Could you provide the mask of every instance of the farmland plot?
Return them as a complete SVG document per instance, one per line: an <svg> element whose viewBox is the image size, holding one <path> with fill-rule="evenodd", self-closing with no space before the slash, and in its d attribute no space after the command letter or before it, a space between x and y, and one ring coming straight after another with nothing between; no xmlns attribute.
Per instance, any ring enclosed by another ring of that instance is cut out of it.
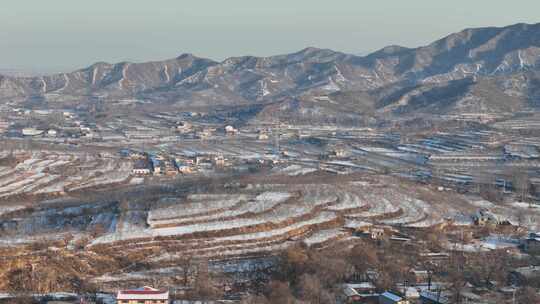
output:
<svg viewBox="0 0 540 304"><path fill-rule="evenodd" d="M440 223L441 219L435 212L430 203L422 201L403 189L378 183L361 182L340 185L330 184L304 184L288 186L278 185L271 187L250 187L247 193L229 194L205 194L189 195L184 199L168 198L147 213L147 227L133 227L121 233L114 232L94 240L93 245L108 243L112 246L127 246L136 249L156 246L156 239L167 240L169 251L162 258L180 257L183 253L207 255L222 255L226 252L253 254L265 252L270 248L280 248L286 243L302 241L311 246L320 246L339 239L350 237L350 229L361 226L367 227L374 224L395 225L416 225L420 227L427 227Z"/></svg>
<svg viewBox="0 0 540 304"><path fill-rule="evenodd" d="M0 198L8 198L17 195L25 195L30 196L34 195L53 194L57 195L74 190L78 190L86 188L127 182L131 174L132 168L131 163L111 158L105 159L87 154L73 153L68 154L55 151L33 151L29 153L15 154L21 161L13 167L0 167Z"/></svg>

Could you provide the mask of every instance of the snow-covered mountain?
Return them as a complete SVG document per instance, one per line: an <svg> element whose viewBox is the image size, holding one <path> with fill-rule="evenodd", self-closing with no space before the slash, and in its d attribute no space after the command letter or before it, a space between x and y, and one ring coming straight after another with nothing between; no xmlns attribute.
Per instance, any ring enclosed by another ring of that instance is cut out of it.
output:
<svg viewBox="0 0 540 304"><path fill-rule="evenodd" d="M366 56L351 55L326 49L308 48L296 53L269 57L235 57L219 62L186 54L170 60L141 63L97 63L87 68L72 72L40 77L20 77L0 76L0 101L21 101L37 97L47 100L69 100L75 103L84 101L89 96L99 96L106 99L125 98L140 99L184 106L193 105L197 106L265 104L275 101L295 101L316 96L339 95L347 107L353 106L359 95L362 99L361 105L381 111L404 113L411 111L451 111L468 110L504 111L540 105L540 24L518 24L501 28L496 27L469 29L448 36L425 46L413 49L396 46L390 46Z"/></svg>

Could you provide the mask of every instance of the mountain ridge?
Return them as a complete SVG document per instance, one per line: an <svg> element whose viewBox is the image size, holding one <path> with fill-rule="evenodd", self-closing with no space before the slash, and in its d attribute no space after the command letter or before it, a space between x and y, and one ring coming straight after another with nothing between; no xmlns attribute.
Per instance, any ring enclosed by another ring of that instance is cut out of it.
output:
<svg viewBox="0 0 540 304"><path fill-rule="evenodd" d="M194 105L200 106L253 104L285 98L299 98L331 94L335 92L369 92L383 107L406 109L411 96L418 96L438 86L450 86L453 82L469 78L475 81L479 78L487 78L498 83L506 94L521 95L533 105L538 104L537 89L538 68L540 64L540 23L532 24L519 23L504 27L469 28L449 35L424 46L413 48L391 45L364 56L358 56L328 49L309 47L294 53L264 57L248 56L230 57L220 62L186 53L170 59L137 63L129 62L110 63L98 62L88 67L71 72L35 77L13 77L0 75L0 101L15 100L20 102L32 97L38 97L55 102L69 99L81 103L88 96L98 96L105 99L139 99L187 106Z"/></svg>

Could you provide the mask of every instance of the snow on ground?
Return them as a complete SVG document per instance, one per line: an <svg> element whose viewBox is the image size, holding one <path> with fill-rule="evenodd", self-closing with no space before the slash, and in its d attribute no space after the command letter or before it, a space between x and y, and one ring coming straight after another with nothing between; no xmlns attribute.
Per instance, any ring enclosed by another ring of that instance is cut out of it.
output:
<svg viewBox="0 0 540 304"><path fill-rule="evenodd" d="M304 205L317 207L318 206L325 205L332 202L337 202L338 198L337 192L335 188L328 185L305 185L299 189L303 193L302 201Z"/></svg>
<svg viewBox="0 0 540 304"><path fill-rule="evenodd" d="M343 211L348 209L352 209L361 208L365 206L366 206L366 204L357 194L349 192L340 192L339 195L339 199L338 203L327 208L330 210L335 211Z"/></svg>
<svg viewBox="0 0 540 304"><path fill-rule="evenodd" d="M267 210L275 207L279 204L284 202L291 197L290 193L284 192L264 192L256 197L254 201L248 203L248 207L247 212L258 213L263 212Z"/></svg>
<svg viewBox="0 0 540 304"><path fill-rule="evenodd" d="M525 203L527 202L514 202L510 204L513 207L527 209L536 209L536 210L540 209L540 205Z"/></svg>
<svg viewBox="0 0 540 304"><path fill-rule="evenodd" d="M318 171L317 170L316 168L305 167L298 165L294 164L296 165L291 165L284 168L278 171L278 172L286 174L290 176L298 176L308 174L314 172Z"/></svg>
<svg viewBox="0 0 540 304"><path fill-rule="evenodd" d="M229 209L242 202L249 200L251 196L243 194L210 194L206 195L190 195L185 202L178 202L178 204L167 208L156 209L151 211L148 218L149 223L157 223L164 220L177 218L179 219L186 218L191 219L197 216L204 215L212 212Z"/></svg>
<svg viewBox="0 0 540 304"><path fill-rule="evenodd" d="M304 239L303 241L306 245L311 246L323 243L332 240L338 239L344 237L348 235L348 233L341 230L341 228L336 228L338 229L321 230L316 232L310 236Z"/></svg>
<svg viewBox="0 0 540 304"><path fill-rule="evenodd" d="M16 182L11 183L4 186L0 187L0 196L5 196L12 195L16 193L19 193L19 189L31 184L35 181L45 176L45 174L41 173L39 173L34 175L28 176Z"/></svg>
<svg viewBox="0 0 540 304"><path fill-rule="evenodd" d="M8 177L14 173L15 173L15 170L9 167L0 167L0 181L2 177L3 178L4 178Z"/></svg>
<svg viewBox="0 0 540 304"><path fill-rule="evenodd" d="M11 212L24 209L27 207L23 206L1 206L0 204L0 215Z"/></svg>
<svg viewBox="0 0 540 304"><path fill-rule="evenodd" d="M472 200L474 201L470 201L470 204L476 207L481 208L487 208L485 209L493 208L495 205L492 203L486 200Z"/></svg>
<svg viewBox="0 0 540 304"><path fill-rule="evenodd" d="M481 246L485 248L493 250L497 249L512 248L519 246L519 240L506 237L504 236L492 235L481 241Z"/></svg>
<svg viewBox="0 0 540 304"><path fill-rule="evenodd" d="M28 192L33 192L36 190L41 188L50 183L54 181L60 177L59 175L47 175L35 182L30 185L24 187L18 191L19 193Z"/></svg>
<svg viewBox="0 0 540 304"><path fill-rule="evenodd" d="M362 227L368 227L373 226L373 224L369 222L356 219L353 219L347 218L345 223L344 228L355 229Z"/></svg>
<svg viewBox="0 0 540 304"><path fill-rule="evenodd" d="M430 210L430 206L426 203L420 200L415 199L405 198L399 204L399 206L403 212L400 216L387 220L380 221L383 223L389 225L398 224L414 224L415 222L419 222L425 218Z"/></svg>
<svg viewBox="0 0 540 304"><path fill-rule="evenodd" d="M451 250L455 250L469 252L477 252L494 250L516 248L519 246L519 240L500 235L490 235L490 236L482 240L467 244L455 243L449 242L445 244L446 249Z"/></svg>
<svg viewBox="0 0 540 304"><path fill-rule="evenodd" d="M323 213L309 220L299 222L283 228L254 233L238 234L227 237L221 237L208 239L205 243L208 246L212 246L212 244L220 244L234 242L248 242L252 245L255 241L258 244L262 244L273 243L277 241L282 241L286 240L291 232L301 229L305 230L314 225L321 224L335 219L335 215L328 213Z"/></svg>
<svg viewBox="0 0 540 304"><path fill-rule="evenodd" d="M131 175L132 166L130 162L122 161L112 158L97 158L91 155L76 153L64 154L60 152L44 151L32 151L25 156L28 157L18 164L13 169L4 167L0 167L0 197L6 197L18 194L29 194L62 193L67 190L73 190L102 185L120 183L126 182ZM51 172L58 172L58 167L62 166L77 167L79 173L75 175L65 176L61 176Z"/></svg>
<svg viewBox="0 0 540 304"><path fill-rule="evenodd" d="M391 203L389 200L383 197L378 197L372 194L368 194L367 197L369 198L368 203L371 209L357 213L349 214L349 216L361 218L366 218L382 216L386 214L395 213L400 211L400 208Z"/></svg>
<svg viewBox="0 0 540 304"><path fill-rule="evenodd" d="M275 208L289 199L292 196L286 192L265 192L252 199L247 195L242 195L214 197L217 200L206 201L201 204L187 204L177 205L164 209L160 209L151 212L149 219L149 224L154 227L158 225L184 225L199 222L203 223L215 221L220 221L237 217L242 216L246 217L250 215L267 212ZM271 216L276 217L278 212L275 209Z"/></svg>
<svg viewBox="0 0 540 304"><path fill-rule="evenodd" d="M70 191L79 190L86 188L100 186L104 185L122 183L127 182L131 175L132 169L132 163L125 161L119 163L118 165L113 162L107 161L104 168L102 168L102 174L76 186L70 188Z"/></svg>
<svg viewBox="0 0 540 304"><path fill-rule="evenodd" d="M242 194L204 194L190 195L183 199L173 198L164 199L156 204L157 208L149 212L147 219L149 226L142 225L122 224L120 219L116 231L94 240L93 244L108 243L122 240L139 239L134 243L140 246L154 246L153 238L160 237L176 236L170 239L171 248L177 248L178 252L168 252L157 256L152 259L156 261L178 257L187 252L203 256L221 256L231 254L243 254L260 253L272 248L280 248L290 241L302 241L311 246L342 238L347 239L351 229L369 226L377 223L422 228L428 228L441 223L449 218L467 217L466 211L488 205L484 203L469 204L465 201L457 206L448 206L435 202L428 202L419 199L414 187L392 185L380 180L376 183L361 181L339 185L331 184L267 185L259 187L255 183ZM492 248L503 248L515 244L499 239L489 238L475 244L459 245L462 250L488 250ZM469 218L464 222L471 223Z"/></svg>
<svg viewBox="0 0 540 304"><path fill-rule="evenodd" d="M227 220L222 219L223 214L218 214L219 217L213 219L214 221L203 222L178 226L158 228L138 229L131 229L125 232L107 235L96 240L94 243L104 243L133 238L140 238L162 236L178 236L196 233L202 233L224 231L234 229L242 229L259 225L272 223L277 224L282 223L290 219L305 216L312 212L314 206L292 205L281 205L271 211L250 217L240 218L234 218ZM270 199L276 202L281 202L285 199L288 199L288 194L271 192L267 194L263 194L262 198L266 199ZM323 212L311 220L316 221L329 221L335 219L336 215L332 212ZM307 222L300 222L300 225L310 225L315 223ZM296 223L286 227L286 229L294 229Z"/></svg>
<svg viewBox="0 0 540 304"><path fill-rule="evenodd" d="M61 180L55 182L50 185L44 187L34 192L36 194L55 193L59 193L64 192L66 186L69 184L67 180Z"/></svg>
<svg viewBox="0 0 540 304"><path fill-rule="evenodd" d="M291 243L286 242L282 243L270 245L260 245L252 247L243 248L242 246L237 246L236 245L237 249L230 248L232 249L219 250L219 248L210 252L203 253L202 257L203 256L210 257L221 256L225 257L226 256L236 256L252 254L258 254L262 252L275 252L283 250L291 246Z"/></svg>
<svg viewBox="0 0 540 304"><path fill-rule="evenodd" d="M400 212L393 217L376 220L382 223L393 225L407 224L420 227L427 227L440 223L443 219L433 216L432 205L406 195L396 189L385 187L375 187L368 183L357 183L353 185L339 187L334 185L308 184L292 187L289 191L298 191L302 194L298 198L288 202L292 197L290 192L265 191L256 196L243 195L191 195L183 202L162 202L173 206L150 211L148 219L151 228L139 228L103 237L95 242L99 243L115 241L120 239L191 235L201 233L218 233L223 232L235 234L226 238L212 239L212 241L249 241L280 236L306 225L311 225L310 220L322 217L326 220L336 219L337 213L356 208L370 208L365 211L346 214L348 227L371 225L372 217L387 216ZM241 231L270 224L283 225L285 222L287 226L276 229L269 229L264 231L242 234ZM325 236L316 234L307 243L314 243Z"/></svg>
<svg viewBox="0 0 540 304"><path fill-rule="evenodd" d="M130 180L129 184L134 185L143 184L144 182L144 178L142 177L135 177Z"/></svg>
<svg viewBox="0 0 540 304"><path fill-rule="evenodd" d="M407 227L416 228L427 228L435 226L443 223L444 221L444 219L440 218L434 218L428 217L424 219L419 221L407 224Z"/></svg>
<svg viewBox="0 0 540 304"><path fill-rule="evenodd" d="M354 163L350 161L330 161L325 164L334 165L336 165L346 167L361 169L364 169L371 170L372 168L362 165L359 165Z"/></svg>

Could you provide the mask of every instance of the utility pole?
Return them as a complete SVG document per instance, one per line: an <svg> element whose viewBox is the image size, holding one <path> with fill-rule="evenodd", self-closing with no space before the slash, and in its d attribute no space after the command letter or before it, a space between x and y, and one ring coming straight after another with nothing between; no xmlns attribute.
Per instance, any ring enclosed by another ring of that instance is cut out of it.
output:
<svg viewBox="0 0 540 304"><path fill-rule="evenodd" d="M281 131L280 116L278 113L277 118L277 123L274 129L277 131L275 131L276 133L274 139L275 143L274 144L275 147L273 148L275 149L274 153L279 159L280 157L280 135Z"/></svg>

